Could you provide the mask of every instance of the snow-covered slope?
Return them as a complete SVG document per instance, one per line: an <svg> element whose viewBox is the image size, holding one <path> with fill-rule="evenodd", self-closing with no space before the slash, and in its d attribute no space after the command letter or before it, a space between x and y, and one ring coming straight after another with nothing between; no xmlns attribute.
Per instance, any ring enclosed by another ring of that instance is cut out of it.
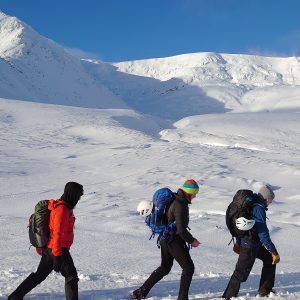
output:
<svg viewBox="0 0 300 300"><path fill-rule="evenodd" d="M138 110L146 113L155 114L173 119L177 119L191 115L231 111L261 111L300 110L300 61L298 57L283 58L211 53L196 53L164 58L116 63L112 66L94 61L87 61L87 63L94 64L99 66L87 65L91 72L115 93L124 99L131 106ZM159 105L160 110L156 110Z"/></svg>
<svg viewBox="0 0 300 300"><path fill-rule="evenodd" d="M214 299L220 297L228 281L236 261L236 256L227 245L230 239L225 223L225 210L236 190L242 188L250 188L256 190L261 182L268 182L275 188L276 198L268 212L270 234L281 256L281 261L278 265L275 288L280 293L274 300L300 298L299 276L300 268L297 256L299 252L300 200L299 187L300 171L300 119L298 113L255 113L217 114L189 117L174 124L174 128L163 131L158 139L148 134L158 130L152 120L129 110L109 110L78 108L1 99L0 120L0 149L1 157L0 184L1 188L0 201L0 300L4 299L28 274L36 269L39 259L33 248L28 252L27 220L38 200L60 196L66 181L78 181L84 185L85 194L76 209L75 241L71 251L79 273L80 300L128 300L127 292L142 283L160 261L160 253L154 240L149 241L150 231L146 227L143 219L136 212L138 201L150 199L157 188L167 186L175 191L186 178L195 178L200 184L200 193L190 208L190 225L192 232L202 243L200 248L190 250L196 269L189 299ZM149 300L175 300L179 285L180 267L175 263L172 272L149 293ZM63 278L53 273L45 282L33 290L27 299L63 299ZM257 261L248 281L243 284L240 292L241 300L255 299L259 278L261 264Z"/></svg>
<svg viewBox="0 0 300 300"><path fill-rule="evenodd" d="M191 250L196 269L189 299L215 299L221 296L234 268L236 258L228 244L230 236L226 228L224 216L226 208L237 189L246 188L257 190L262 181L269 183L275 188L276 198L268 212L271 237L282 257L277 269L275 288L280 294L272 299L300 299L299 231L300 221L299 193L300 167L299 58L276 58L208 53L189 54L175 57L113 64L85 60L80 61L67 54L62 47L40 36L24 23L0 13L0 96L10 100L0 98L0 300L4 299L28 274L36 269L39 258L33 249L28 250L27 222L37 200L60 197L66 181L78 181L84 185L85 194L76 208L75 241L71 251L79 274L80 300L128 300L128 291L141 284L160 262L160 253L142 219L136 212L138 201L151 199L156 188L168 186L174 191L188 178L195 178L200 184L200 192L190 208L190 225L193 235L201 241L200 248ZM170 274L150 292L149 300L176 300L181 270L176 263ZM64 283L60 275L54 274L30 293L27 299L63 299ZM256 299L261 265L257 261L247 282L241 285L240 300ZM176 120L172 127L166 119Z"/></svg>
<svg viewBox="0 0 300 300"><path fill-rule="evenodd" d="M201 82L208 83L213 81L217 81L221 82L226 81L239 84L244 84L256 86L261 86L287 84L295 85L300 83L300 59L296 57L284 58L278 58L249 55L231 54L208 53L197 53L180 55L166 58L152 59L136 61L122 62L114 64L122 71L131 74L155 78L164 81L174 78L184 78L186 82L194 83Z"/></svg>
<svg viewBox="0 0 300 300"><path fill-rule="evenodd" d="M23 100L87 107L106 108L126 108L124 102L114 95L106 88L89 75L82 66L81 61L68 54L62 47L50 40L41 36L26 24L14 17L9 17L0 11L0 97Z"/></svg>

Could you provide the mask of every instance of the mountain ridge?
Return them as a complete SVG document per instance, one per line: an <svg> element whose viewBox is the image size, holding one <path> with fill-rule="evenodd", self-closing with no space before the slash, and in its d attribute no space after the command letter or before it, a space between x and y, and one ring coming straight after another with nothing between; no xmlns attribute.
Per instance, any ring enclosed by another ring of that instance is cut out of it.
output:
<svg viewBox="0 0 300 300"><path fill-rule="evenodd" d="M1 66L0 73L0 97L11 99L25 100L37 102L99 108L127 108L124 102L113 94L105 87L95 81L84 69L80 60L72 56L65 51L63 47L48 39L40 35L29 26L14 17L10 17L1 12L0 17L1 26L0 37L1 44L0 51Z"/></svg>
<svg viewBox="0 0 300 300"><path fill-rule="evenodd" d="M72 56L61 46L37 33L29 26L15 18L0 12L0 22L1 26L0 35L0 97L5 98L93 108L126 108L133 109L141 113L165 119L175 120L192 115L216 113L254 111L300 111L300 59L296 57L281 58L239 54L226 54L209 52L185 54L164 58L157 58L115 63L107 63L100 61L85 59L81 60Z"/></svg>

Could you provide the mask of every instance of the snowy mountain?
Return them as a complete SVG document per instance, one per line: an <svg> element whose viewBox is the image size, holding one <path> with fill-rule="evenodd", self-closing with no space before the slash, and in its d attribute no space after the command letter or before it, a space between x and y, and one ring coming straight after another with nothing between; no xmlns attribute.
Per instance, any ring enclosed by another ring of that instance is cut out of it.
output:
<svg viewBox="0 0 300 300"><path fill-rule="evenodd" d="M187 116L200 114L231 111L235 112L246 111L273 111L300 110L300 58L296 57L285 58L265 57L245 55L235 55L212 53L196 53L164 58L116 63L112 65L100 63L96 66L89 66L89 70L116 94L125 100L127 104L139 111L173 119L177 119ZM97 61L87 61L91 64L93 63L97 65ZM158 104L161 109L157 110Z"/></svg>
<svg viewBox="0 0 300 300"><path fill-rule="evenodd" d="M191 115L214 113L249 111L283 111L290 110L294 111L300 109L300 58L296 57L283 58L211 53L198 53L181 55L172 57L115 63L106 63L90 60L80 60L70 55L60 46L54 42L41 36L27 25L15 18L0 12L0 97L7 98L86 107L111 108L123 108L128 107L143 113L174 120Z"/></svg>
<svg viewBox="0 0 300 300"><path fill-rule="evenodd" d="M160 253L155 240L149 240L150 231L135 210L140 200L150 200L156 189L167 186L176 191L187 178L194 178L200 185L200 191L190 207L190 231L201 242L201 246L190 251L196 267L190 293L190 299L212 300L220 298L234 269L237 257L227 245L231 237L225 225L225 211L237 189L246 188L257 191L261 183L270 183L277 197L267 212L271 237L282 257L277 269L275 288L279 295L270 297L274 300L287 300L300 299L299 231L300 221L299 189L300 171L300 71L298 58L278 58L208 53L189 54L173 57L111 64L89 60L79 60L69 55L62 47L39 35L27 25L13 17L0 13L0 235L0 299L4 300L38 265L39 257L29 245L27 223L37 201L44 199L59 198L67 181L76 181L83 184L85 193L76 208L75 240L71 250L79 276L79 298L85 300L128 300L128 292L141 284L160 263ZM149 294L148 300L173 300L177 298L181 269L176 263L171 271ZM29 294L26 299L64 300L64 280L53 272L46 280ZM239 300L256 300L261 268L260 262L256 262L248 280L241 287Z"/></svg>
<svg viewBox="0 0 300 300"><path fill-rule="evenodd" d="M14 17L9 17L0 11L0 97L14 99L87 107L104 108L125 108L126 106L123 102L88 74L83 67L80 60L73 57L65 51L63 47L48 39L41 36L27 25Z"/></svg>

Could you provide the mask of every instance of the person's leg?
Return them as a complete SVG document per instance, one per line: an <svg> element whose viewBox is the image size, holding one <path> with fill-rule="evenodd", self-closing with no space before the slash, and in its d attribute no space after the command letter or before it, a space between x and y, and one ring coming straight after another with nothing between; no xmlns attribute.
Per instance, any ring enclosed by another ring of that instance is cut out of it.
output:
<svg viewBox="0 0 300 300"><path fill-rule="evenodd" d="M47 249L43 249L43 254L36 272L29 275L17 288L12 294L8 296L8 300L16 300L23 299L23 297L39 284L46 279L48 275L52 272L53 268L53 264L52 259Z"/></svg>
<svg viewBox="0 0 300 300"><path fill-rule="evenodd" d="M174 258L169 254L166 240L164 240L160 242L161 250L161 263L159 267L154 271L151 274L141 287L129 294L134 299L145 299L145 298L155 284L159 281L165 276L169 273L172 267Z"/></svg>
<svg viewBox="0 0 300 300"><path fill-rule="evenodd" d="M76 268L75 267L72 257L68 249L63 249L63 253L62 258L63 260L61 269L61 273L65 278L65 292L66 300L78 300L78 282L79 280Z"/></svg>
<svg viewBox="0 0 300 300"><path fill-rule="evenodd" d="M262 245L259 249L257 256L263 263L260 282L258 291L259 295L264 296L269 295L272 290L274 286L275 281L276 265L272 265L272 256Z"/></svg>
<svg viewBox="0 0 300 300"><path fill-rule="evenodd" d="M241 282L245 282L247 279L250 273L252 268L255 261L257 250L252 248L247 248L241 247L241 248L238 260L235 269L227 286L227 287L224 292L222 298L229 299L232 297L237 297L240 287Z"/></svg>
<svg viewBox="0 0 300 300"><path fill-rule="evenodd" d="M169 246L169 252L174 258L182 268L182 272L181 276L180 287L177 300L188 300L188 294L190 286L194 272L194 264L191 258L189 251L189 249L184 241L180 239L175 239Z"/></svg>
<svg viewBox="0 0 300 300"><path fill-rule="evenodd" d="M161 247L161 263L159 267L154 271L152 273L149 277L139 289L138 289L141 295L140 294L141 299L145 298L153 286L169 273L173 265L173 261L174 259L170 254L168 250L167 241L163 239L160 243Z"/></svg>

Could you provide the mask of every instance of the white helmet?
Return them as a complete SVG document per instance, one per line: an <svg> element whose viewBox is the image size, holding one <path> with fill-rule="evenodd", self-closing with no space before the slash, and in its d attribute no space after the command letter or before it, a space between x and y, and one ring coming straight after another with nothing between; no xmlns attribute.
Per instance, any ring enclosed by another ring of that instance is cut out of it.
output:
<svg viewBox="0 0 300 300"><path fill-rule="evenodd" d="M144 200L145 201L141 201L138 205L137 210L138 211L140 215L146 216L150 215L152 210L153 204L152 202Z"/></svg>
<svg viewBox="0 0 300 300"><path fill-rule="evenodd" d="M238 217L240 218L236 219L236 226L239 230L246 231L252 229L255 223L255 220L249 220L243 217Z"/></svg>

